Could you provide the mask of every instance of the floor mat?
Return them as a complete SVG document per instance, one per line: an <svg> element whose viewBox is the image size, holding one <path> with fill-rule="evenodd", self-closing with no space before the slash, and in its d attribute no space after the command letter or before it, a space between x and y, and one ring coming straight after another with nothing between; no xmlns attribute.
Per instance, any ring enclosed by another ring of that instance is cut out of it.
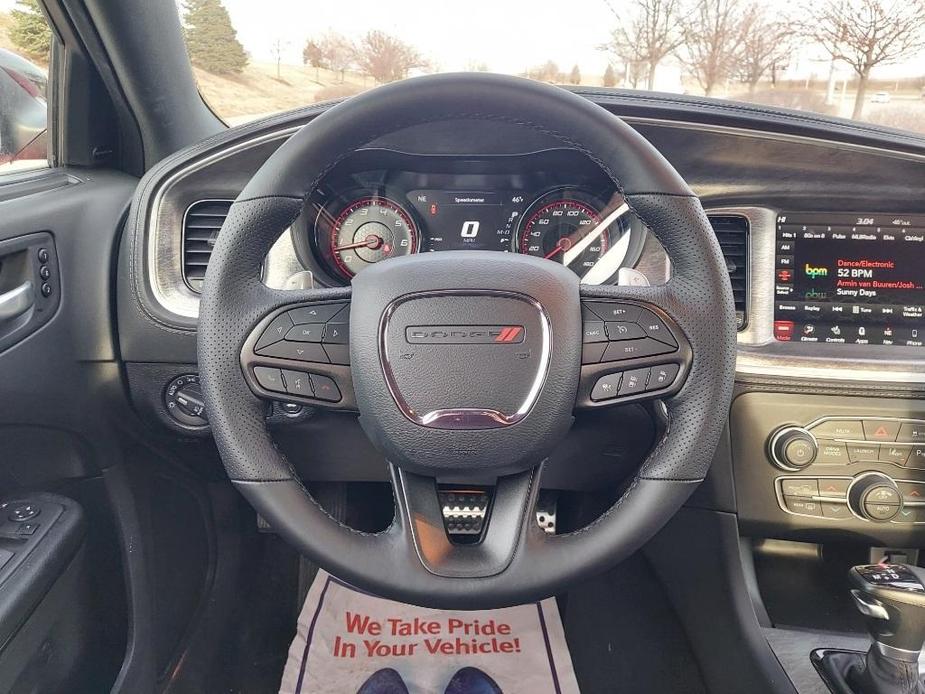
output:
<svg viewBox="0 0 925 694"><path fill-rule="evenodd" d="M291 644L280 690L281 694L573 694L579 693L555 599L503 609L476 611L443 611L417 607L379 598L354 589L320 570L308 593L299 619L296 637Z"/></svg>

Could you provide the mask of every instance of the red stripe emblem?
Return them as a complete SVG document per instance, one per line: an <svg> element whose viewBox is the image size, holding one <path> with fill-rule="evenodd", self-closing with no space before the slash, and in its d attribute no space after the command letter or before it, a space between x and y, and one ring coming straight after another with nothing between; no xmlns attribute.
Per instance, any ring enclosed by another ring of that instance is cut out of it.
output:
<svg viewBox="0 0 925 694"><path fill-rule="evenodd" d="M495 342L502 343L510 343L517 339L522 329L520 326L510 326L502 329L498 336L495 338Z"/></svg>

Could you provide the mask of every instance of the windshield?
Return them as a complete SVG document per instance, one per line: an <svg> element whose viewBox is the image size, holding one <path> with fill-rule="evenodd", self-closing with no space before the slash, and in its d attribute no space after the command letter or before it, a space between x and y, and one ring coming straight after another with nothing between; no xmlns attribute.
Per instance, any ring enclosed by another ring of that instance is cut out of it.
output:
<svg viewBox="0 0 925 694"><path fill-rule="evenodd" d="M383 83L436 72L487 71L519 75L556 84L598 88L621 88L706 96L803 110L925 133L925 4L919 0L840 0L814 2L801 8L784 0L573 0L567 4L476 0L465 5L446 5L420 0L387 3L380 0L317 3L296 0L179 0L178 5L192 63L204 98L225 121L236 124L308 104L351 95Z"/></svg>

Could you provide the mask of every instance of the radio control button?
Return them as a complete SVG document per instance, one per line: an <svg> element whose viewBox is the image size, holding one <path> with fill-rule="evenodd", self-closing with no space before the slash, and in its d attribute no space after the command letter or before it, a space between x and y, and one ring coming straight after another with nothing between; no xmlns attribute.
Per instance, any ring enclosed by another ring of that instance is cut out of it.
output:
<svg viewBox="0 0 925 694"><path fill-rule="evenodd" d="M851 514L849 508L846 503L830 502L820 502L823 517L831 519L847 519L851 518Z"/></svg>
<svg viewBox="0 0 925 694"><path fill-rule="evenodd" d="M819 495L819 487L818 480L811 478L790 478L781 481L781 490L784 496L795 497L811 497Z"/></svg>
<svg viewBox="0 0 925 694"><path fill-rule="evenodd" d="M903 422L900 427L898 436L896 441L901 442L915 443L920 442L925 443L925 422Z"/></svg>
<svg viewBox="0 0 925 694"><path fill-rule="evenodd" d="M860 462L871 462L878 461L880 448L879 444L848 444L847 447L849 459L851 463Z"/></svg>
<svg viewBox="0 0 925 694"><path fill-rule="evenodd" d="M860 420L850 419L829 419L818 424L810 428L815 438L864 440L864 432L862 424Z"/></svg>
<svg viewBox="0 0 925 694"><path fill-rule="evenodd" d="M865 419L863 422L864 438L869 441L892 442L896 440L900 427L900 423L886 420L877 420Z"/></svg>
<svg viewBox="0 0 925 694"><path fill-rule="evenodd" d="M819 484L819 491L821 496L846 497L848 488L853 479L829 478L820 478L818 482Z"/></svg>
<svg viewBox="0 0 925 694"><path fill-rule="evenodd" d="M784 502L786 507L790 512L801 515L821 517L822 513L821 505L819 502L807 499L790 497L784 496Z"/></svg>
<svg viewBox="0 0 925 694"><path fill-rule="evenodd" d="M824 441L818 442L818 451L814 462L825 464L848 464L849 460L847 453L846 445L842 443L836 443Z"/></svg>
<svg viewBox="0 0 925 694"><path fill-rule="evenodd" d="M910 448L905 446L883 445L880 448L880 453L879 460L882 462L889 462L901 465L905 465L910 455Z"/></svg>

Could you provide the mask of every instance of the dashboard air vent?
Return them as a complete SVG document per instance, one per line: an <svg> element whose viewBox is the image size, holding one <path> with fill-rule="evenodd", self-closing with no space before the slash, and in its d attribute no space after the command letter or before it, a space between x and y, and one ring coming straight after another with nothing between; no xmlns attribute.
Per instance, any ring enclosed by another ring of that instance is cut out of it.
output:
<svg viewBox="0 0 925 694"><path fill-rule="evenodd" d="M734 299L738 327L739 331L747 326L748 292L748 252L749 224L747 218L737 215L710 215L709 220L723 252L730 278Z"/></svg>
<svg viewBox="0 0 925 694"><path fill-rule="evenodd" d="M183 221L183 276L187 285L196 292L201 292L207 265L219 230L227 217L232 200L205 200L194 203L187 209Z"/></svg>

